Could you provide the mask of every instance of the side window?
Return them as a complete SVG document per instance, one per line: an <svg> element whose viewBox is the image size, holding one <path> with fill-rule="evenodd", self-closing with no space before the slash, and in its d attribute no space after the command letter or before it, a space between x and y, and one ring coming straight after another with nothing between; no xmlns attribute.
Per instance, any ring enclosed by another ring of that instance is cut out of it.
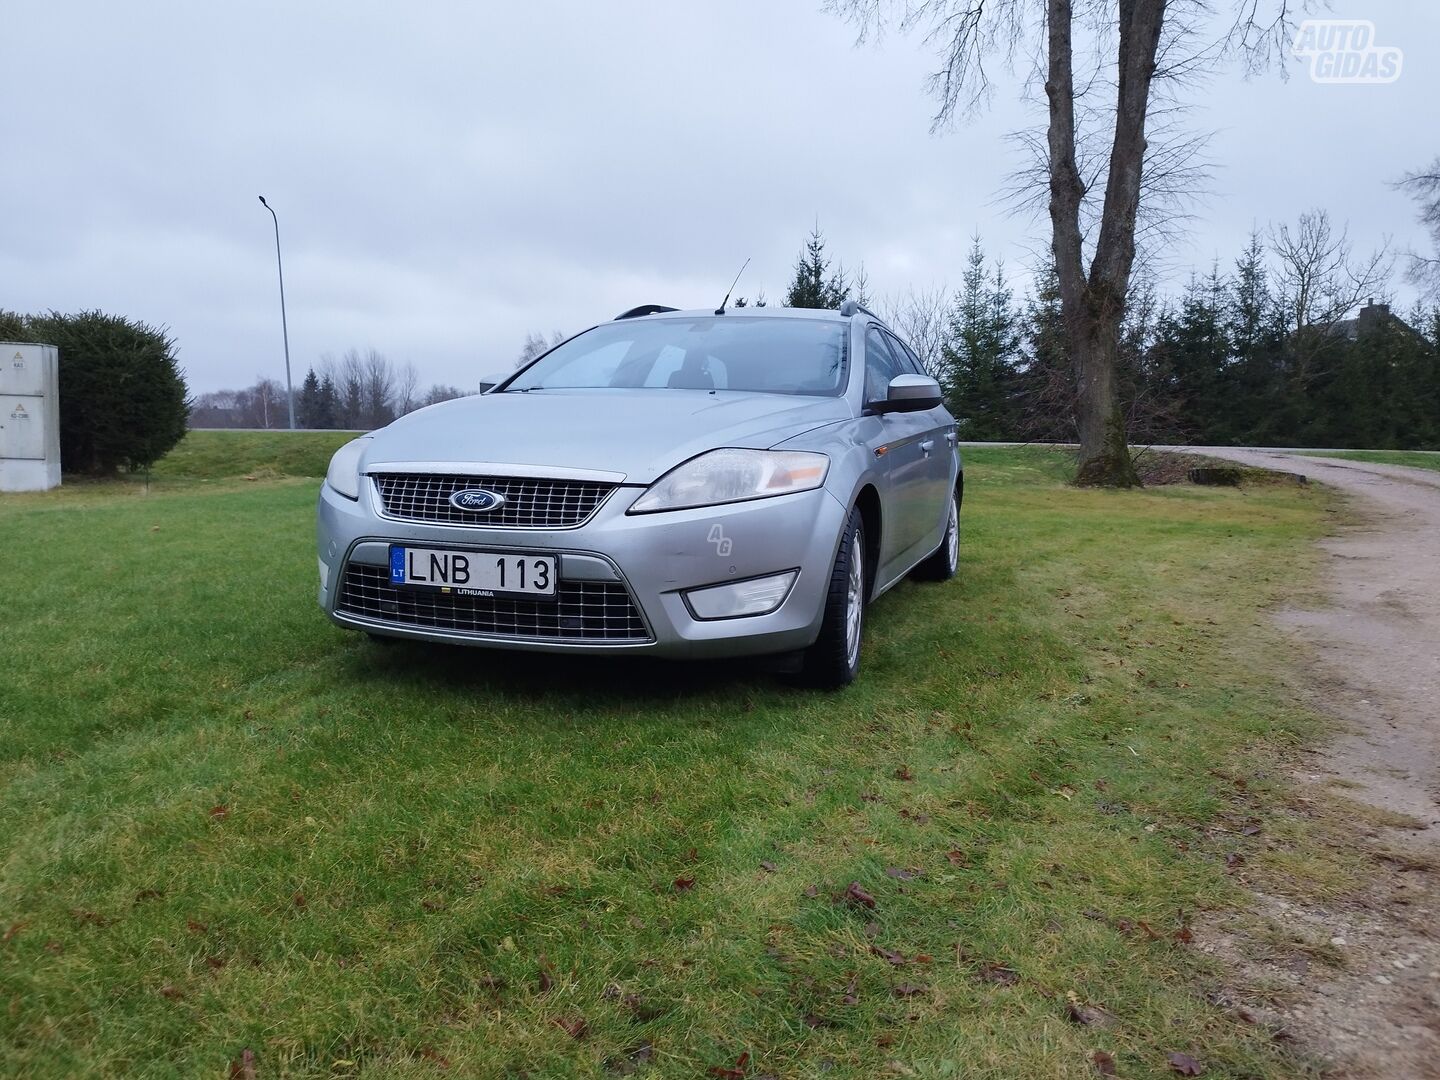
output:
<svg viewBox="0 0 1440 1080"><path fill-rule="evenodd" d="M890 335L889 339L893 352L899 360L901 369L906 373L921 375L926 375L927 373L918 358L908 345L897 337Z"/></svg>
<svg viewBox="0 0 1440 1080"><path fill-rule="evenodd" d="M867 404L885 399L890 381L902 370L898 364L883 333L877 327L871 327L866 333L865 362L866 367L865 398Z"/></svg>

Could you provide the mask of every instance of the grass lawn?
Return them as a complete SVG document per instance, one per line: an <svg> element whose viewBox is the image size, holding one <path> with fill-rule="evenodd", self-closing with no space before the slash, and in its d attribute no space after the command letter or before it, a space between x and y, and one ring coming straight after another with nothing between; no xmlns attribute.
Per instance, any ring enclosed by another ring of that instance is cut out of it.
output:
<svg viewBox="0 0 1440 1080"><path fill-rule="evenodd" d="M1406 466L1440 471L1440 451L1388 450L1343 450L1341 451L1300 451L1296 453L1310 453L1316 456L1349 459L1384 464Z"/></svg>
<svg viewBox="0 0 1440 1080"><path fill-rule="evenodd" d="M1173 1076L1168 1054L1190 1054L1210 1077L1295 1075L1283 1043L1210 1001L1225 977L1188 929L1192 915L1246 901L1237 874L1266 872L1279 889L1343 888L1347 866L1316 857L1303 826L1285 815L1275 756L1315 730L1271 674L1284 651L1259 610L1294 593L1329 507L1323 488L1165 489L1110 495L1066 487L1061 456L1033 448L969 451L961 575L945 586L902 585L873 608L860 682L838 695L805 693L745 665L669 666L378 644L328 625L314 605L313 479L202 480L322 468L342 436L197 433L157 470L148 496L134 484L80 485L46 495L0 497L5 613L0 648L0 1072L4 1076L1090 1077L1096 1051L1112 1054L1120 1077Z"/></svg>

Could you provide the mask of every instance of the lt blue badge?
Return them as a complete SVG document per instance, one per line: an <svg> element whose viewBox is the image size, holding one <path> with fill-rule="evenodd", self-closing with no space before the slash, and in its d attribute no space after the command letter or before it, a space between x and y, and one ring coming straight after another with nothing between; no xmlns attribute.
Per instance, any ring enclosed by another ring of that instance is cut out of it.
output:
<svg viewBox="0 0 1440 1080"><path fill-rule="evenodd" d="M390 545L390 579L393 584L405 584L405 549L397 545Z"/></svg>

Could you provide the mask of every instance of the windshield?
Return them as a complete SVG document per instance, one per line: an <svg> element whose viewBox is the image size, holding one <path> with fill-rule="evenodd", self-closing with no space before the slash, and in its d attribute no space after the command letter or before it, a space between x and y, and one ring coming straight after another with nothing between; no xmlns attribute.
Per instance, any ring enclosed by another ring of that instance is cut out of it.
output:
<svg viewBox="0 0 1440 1080"><path fill-rule="evenodd" d="M847 324L828 320L725 315L688 318L636 319L603 324L562 344L529 367L505 387L505 392L539 389L586 388L680 388L837 397L844 390Z"/></svg>

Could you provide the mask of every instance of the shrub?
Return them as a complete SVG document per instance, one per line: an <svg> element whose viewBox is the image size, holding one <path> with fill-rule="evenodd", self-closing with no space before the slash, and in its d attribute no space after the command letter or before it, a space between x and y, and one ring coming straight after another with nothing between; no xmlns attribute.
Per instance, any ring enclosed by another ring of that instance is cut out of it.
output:
<svg viewBox="0 0 1440 1080"><path fill-rule="evenodd" d="M63 470L109 476L121 468L133 470L148 467L176 445L185 434L190 405L184 381L174 354L174 343L164 331L123 317L91 311L66 316L57 312L24 318L22 339L59 346L60 435Z"/></svg>

